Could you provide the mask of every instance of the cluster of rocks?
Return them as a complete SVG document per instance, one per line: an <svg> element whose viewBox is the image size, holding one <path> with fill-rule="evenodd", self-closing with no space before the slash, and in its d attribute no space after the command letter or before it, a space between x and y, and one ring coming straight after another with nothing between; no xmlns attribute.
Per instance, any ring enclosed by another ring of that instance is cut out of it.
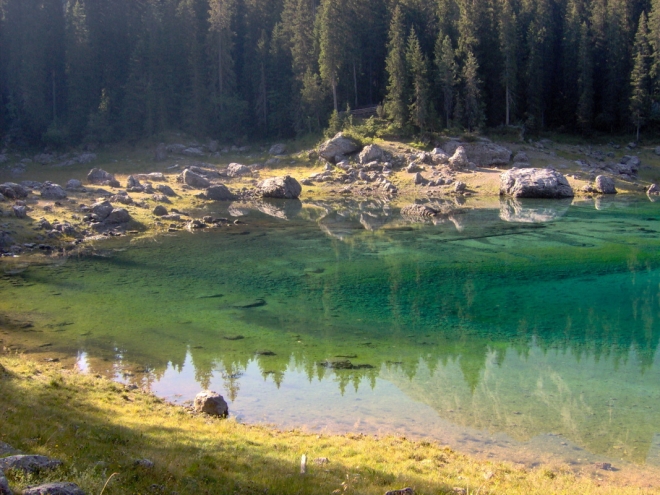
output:
<svg viewBox="0 0 660 495"><path fill-rule="evenodd" d="M0 458L0 495L14 495L5 476L4 472L16 472L26 475L32 475L56 470L62 466L63 462L40 455L30 455L17 454ZM26 489L22 491L23 495L85 495L83 490L74 483L66 482L52 482L35 486L30 486ZM17 451L6 444L0 443L0 452L5 452L12 453Z"/></svg>
<svg viewBox="0 0 660 495"><path fill-rule="evenodd" d="M88 223L91 229L97 232L105 231L110 229L123 228L131 221L131 217L127 209L115 207L110 201L103 200L95 203L90 206L82 205L80 209L85 215L83 221Z"/></svg>
<svg viewBox="0 0 660 495"><path fill-rule="evenodd" d="M593 177L597 175L599 171L608 173L624 180L631 181L636 179L641 165L641 161L638 156L630 155L624 155L618 163L610 162L587 162L579 160L576 162L584 172L591 174Z"/></svg>
<svg viewBox="0 0 660 495"><path fill-rule="evenodd" d="M221 147L218 141L212 140L207 144L192 143L186 144L179 143L167 145L160 143L156 148L154 155L155 161L163 161L167 159L169 154L185 156L194 158L198 158L208 156L219 156L220 154L235 153L242 153L250 151L250 147L246 146L239 147L237 146L229 146ZM273 154L284 154L283 153L270 153Z"/></svg>

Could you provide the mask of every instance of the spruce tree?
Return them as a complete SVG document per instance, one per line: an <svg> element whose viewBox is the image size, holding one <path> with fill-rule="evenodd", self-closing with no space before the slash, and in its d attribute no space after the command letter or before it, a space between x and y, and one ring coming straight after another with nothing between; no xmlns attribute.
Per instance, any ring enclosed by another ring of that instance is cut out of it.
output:
<svg viewBox="0 0 660 495"><path fill-rule="evenodd" d="M634 64L630 79L631 88L630 107L630 117L632 122L636 129L636 138L639 142L640 129L649 117L650 109L651 80L650 76L651 52L649 41L649 36L646 13L644 11L639 19L639 24L635 38L634 51Z"/></svg>
<svg viewBox="0 0 660 495"><path fill-rule="evenodd" d="M445 120L445 124L447 128L451 128L451 120L453 115L454 103L456 95L456 88L458 73L454 50L449 36L443 36L441 32L437 40L435 50L435 63L437 71L437 79L442 95L442 107Z"/></svg>
<svg viewBox="0 0 660 495"><path fill-rule="evenodd" d="M579 70L578 84L579 100L577 110L577 122L583 131L587 131L591 129L593 116L594 95L593 88L593 64L591 48L591 40L586 22L582 22L580 33L578 59L578 72Z"/></svg>
<svg viewBox="0 0 660 495"><path fill-rule="evenodd" d="M512 5L511 0L503 0L500 17L499 34L499 42L502 59L501 78L502 84L504 88L505 112L505 125L509 126L511 121L511 115L512 111L515 106L515 96L517 88L517 80L519 48L517 28L517 18Z"/></svg>
<svg viewBox="0 0 660 495"><path fill-rule="evenodd" d="M386 61L386 69L388 76L387 94L385 100L385 110L388 116L397 124L402 126L406 123L408 116L407 104L408 86L408 76L406 62L406 44L404 20L402 12L398 4L394 11L390 27L388 50L388 55Z"/></svg>
<svg viewBox="0 0 660 495"><path fill-rule="evenodd" d="M473 53L469 50L463 71L464 89L464 117L467 129L471 132L481 126L484 120L481 86L481 82L478 76L479 65Z"/></svg>
<svg viewBox="0 0 660 495"><path fill-rule="evenodd" d="M412 81L411 101L409 106L412 123L418 127L423 132L428 125L429 121L430 100L429 89L427 60L422 52L421 47L414 28L412 28L408 40L406 56L407 64Z"/></svg>
<svg viewBox="0 0 660 495"><path fill-rule="evenodd" d="M346 20L346 0L325 0L321 6L318 22L319 36L319 64L320 74L323 80L330 85L332 91L334 110L338 113L338 98L337 89L339 82L339 73L347 58L347 38L345 26Z"/></svg>

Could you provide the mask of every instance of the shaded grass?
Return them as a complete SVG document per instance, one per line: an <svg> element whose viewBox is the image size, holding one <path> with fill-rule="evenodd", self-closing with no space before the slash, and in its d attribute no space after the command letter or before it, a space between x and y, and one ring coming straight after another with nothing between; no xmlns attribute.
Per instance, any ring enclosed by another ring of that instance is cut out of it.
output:
<svg viewBox="0 0 660 495"><path fill-rule="evenodd" d="M606 480L576 475L561 467L546 467L530 470L512 464L474 460L432 443L410 441L401 437L376 438L359 435L321 435L292 431L280 431L264 426L247 426L237 422L195 415L183 408L171 405L148 393L130 390L109 380L62 369L58 365L36 363L22 356L2 356L0 362L0 439L27 453L48 455L64 461L64 466L55 472L24 476L8 473L14 489L45 481L64 480L77 483L88 493L99 494L108 480L104 494L176 493L183 494L254 494L258 493L297 494L381 494L388 490L410 486L419 494L470 493L542 494L547 493L655 493L652 489L621 488ZM310 459L306 475L300 475L300 458L303 453ZM134 464L137 459L149 459L155 464L152 469ZM330 461L321 465L313 462L320 457Z"/></svg>

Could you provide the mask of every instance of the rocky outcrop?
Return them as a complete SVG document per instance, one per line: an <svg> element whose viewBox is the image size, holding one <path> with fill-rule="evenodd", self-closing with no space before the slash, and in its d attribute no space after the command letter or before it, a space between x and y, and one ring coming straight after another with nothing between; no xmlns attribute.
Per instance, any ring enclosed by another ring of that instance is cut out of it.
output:
<svg viewBox="0 0 660 495"><path fill-rule="evenodd" d="M105 220L105 223L110 224L120 224L127 223L131 220L131 216L127 210L123 208L114 208Z"/></svg>
<svg viewBox="0 0 660 495"><path fill-rule="evenodd" d="M336 136L322 144L319 149L319 156L330 163L336 163L346 156L354 153L360 150L360 145L352 139L344 136L343 133L338 133Z"/></svg>
<svg viewBox="0 0 660 495"><path fill-rule="evenodd" d="M238 177L243 175L250 174L251 172L250 168L244 165L237 163L230 163L227 168L226 172L229 177Z"/></svg>
<svg viewBox="0 0 660 495"><path fill-rule="evenodd" d="M365 146L363 150L359 153L359 162L362 164L366 164L374 161L379 162L383 160L385 152L380 146L373 144Z"/></svg>
<svg viewBox="0 0 660 495"><path fill-rule="evenodd" d="M60 185L49 182L44 182L41 188L41 198L51 200L61 200L67 198L67 193Z"/></svg>
<svg viewBox="0 0 660 495"><path fill-rule="evenodd" d="M104 221L112 212L114 208L112 204L108 201L104 201L95 203L91 207L92 217L95 221L100 222Z"/></svg>
<svg viewBox="0 0 660 495"><path fill-rule="evenodd" d="M616 194L617 192L615 186L615 182L611 178L601 175L600 175L595 178L594 187L595 191L601 194Z"/></svg>
<svg viewBox="0 0 660 495"><path fill-rule="evenodd" d="M560 173L552 169L526 168L520 169L514 168L500 175L500 195L510 196L518 198L562 198L575 196L573 190L565 177Z"/></svg>
<svg viewBox="0 0 660 495"><path fill-rule="evenodd" d="M264 198L287 199L297 199L300 195L302 191L302 187L295 178L288 176L269 178L259 183L258 188L260 196Z"/></svg>
<svg viewBox="0 0 660 495"><path fill-rule="evenodd" d="M90 184L110 186L111 187L120 187L119 182L115 179L114 175L107 172L102 169L98 168L94 168L89 172L87 176L87 180Z"/></svg>
<svg viewBox="0 0 660 495"><path fill-rule="evenodd" d="M219 394L213 391L205 390L196 395L193 406L194 410L199 413L205 413L212 416L225 417L228 415L228 406L223 397Z"/></svg>
<svg viewBox="0 0 660 495"><path fill-rule="evenodd" d="M169 186L164 184L158 184L160 185L156 185L155 190L166 196L174 197L176 194L174 190Z"/></svg>
<svg viewBox="0 0 660 495"><path fill-rule="evenodd" d="M217 201L223 201L232 200L236 199L236 195L231 192L225 185L219 184L208 188L205 193L205 197L210 200Z"/></svg>
<svg viewBox="0 0 660 495"><path fill-rule="evenodd" d="M6 472L12 470L17 471L21 471L25 473L34 473L42 471L55 469L62 465L61 461L48 458L48 457L40 455L15 455L0 459L0 471Z"/></svg>
<svg viewBox="0 0 660 495"><path fill-rule="evenodd" d="M83 186L82 182L76 179L70 179L65 186L66 190L72 191L76 191L80 190L84 187Z"/></svg>
<svg viewBox="0 0 660 495"><path fill-rule="evenodd" d="M287 146L281 143L277 143L279 144L274 144L269 150L269 154L274 156L278 156L286 154L287 150Z"/></svg>
<svg viewBox="0 0 660 495"><path fill-rule="evenodd" d="M189 186L198 189L204 189L209 188L210 184L209 180L202 176L192 171L193 170L185 169L182 174L183 182Z"/></svg>
<svg viewBox="0 0 660 495"><path fill-rule="evenodd" d="M468 161L473 163L480 167L503 166L509 164L512 154L510 150L500 145L487 141L480 141L472 143L461 143L457 141L450 141L442 147L450 155L454 154L459 147L463 147L467 156Z"/></svg>
<svg viewBox="0 0 660 495"><path fill-rule="evenodd" d="M85 495L85 493L77 484L66 482L56 482L52 483L49 483L34 487L30 487L23 491L23 495Z"/></svg>

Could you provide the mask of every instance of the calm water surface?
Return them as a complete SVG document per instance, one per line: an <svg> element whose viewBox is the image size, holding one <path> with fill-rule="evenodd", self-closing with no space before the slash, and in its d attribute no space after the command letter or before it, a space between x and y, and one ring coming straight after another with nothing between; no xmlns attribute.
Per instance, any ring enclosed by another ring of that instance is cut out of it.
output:
<svg viewBox="0 0 660 495"><path fill-rule="evenodd" d="M445 201L441 218L425 222L400 216L399 209L382 202L292 202L215 206L211 214L241 216L242 225L121 244L99 243L90 254L4 276L0 281L0 313L4 320L4 337L29 352L58 351L75 357L80 367L144 386L173 401L188 401L202 388L214 388L229 400L231 414L245 421L336 432L395 433L435 439L467 452L524 462L558 460L579 466L597 461L660 468L660 359L658 355L660 271L659 205L642 198L573 202L554 201L523 203L504 201L479 210Z"/></svg>

